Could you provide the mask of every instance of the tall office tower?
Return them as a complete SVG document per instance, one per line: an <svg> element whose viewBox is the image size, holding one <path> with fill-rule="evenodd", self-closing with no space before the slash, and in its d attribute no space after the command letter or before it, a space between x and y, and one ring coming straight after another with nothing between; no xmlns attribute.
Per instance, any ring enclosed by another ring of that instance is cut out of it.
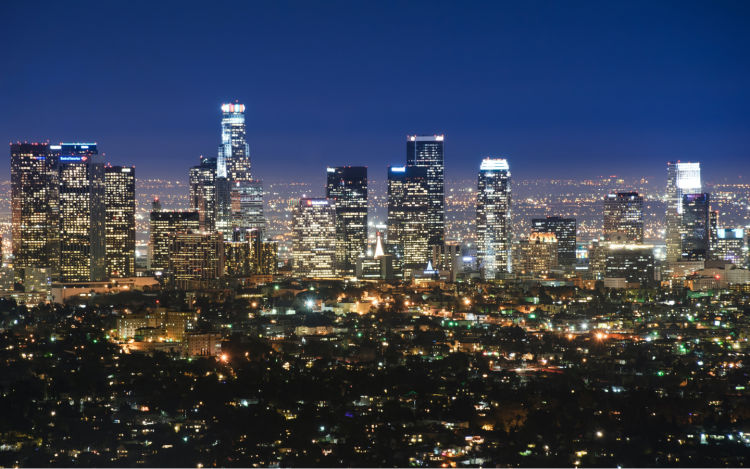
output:
<svg viewBox="0 0 750 469"><path fill-rule="evenodd" d="M365 254L367 248L368 208L367 167L358 167L346 166L344 167L327 167L327 174L326 197L335 203L336 217L336 259L339 275L354 276L358 257Z"/></svg>
<svg viewBox="0 0 750 469"><path fill-rule="evenodd" d="M429 261L430 254L428 241L430 236L429 213L430 196L428 182L428 168L412 166L389 166L388 171L388 204L387 227L387 253L394 255L394 267L397 271L397 276L407 279L411 277L412 272L422 272Z"/></svg>
<svg viewBox="0 0 750 469"><path fill-rule="evenodd" d="M629 243L625 244L608 243L604 248L604 278L623 278L628 283L637 282L642 286L652 285L654 282L654 263L653 246L651 245Z"/></svg>
<svg viewBox="0 0 750 469"><path fill-rule="evenodd" d="M575 218L564 218L556 216L549 216L545 218L532 219L532 233L554 233L558 243L558 265L563 266L573 266L576 262L576 253L577 227Z"/></svg>
<svg viewBox="0 0 750 469"><path fill-rule="evenodd" d="M604 227L603 232L605 240L612 240L616 238L624 239L627 242L638 243L643 243L643 197L636 192L621 192L616 194L609 194L605 196L604 203Z"/></svg>
<svg viewBox="0 0 750 469"><path fill-rule="evenodd" d="M699 194L684 194L682 204L682 227L681 250L681 259L685 261L704 260L708 259L709 249L709 200L710 198L708 193L701 193Z"/></svg>
<svg viewBox="0 0 750 469"><path fill-rule="evenodd" d="M19 279L23 280L25 269L50 269L56 272L59 266L59 208L57 158L47 143L18 143L10 145L11 162L12 251L14 258L13 263Z"/></svg>
<svg viewBox="0 0 750 469"><path fill-rule="evenodd" d="M59 156L60 250L60 277L63 282L105 281L107 273L106 250L106 229L105 190L103 158L98 154L96 143L63 143L51 147Z"/></svg>
<svg viewBox="0 0 750 469"><path fill-rule="evenodd" d="M445 228L444 173L444 135L424 136L411 135L407 137L407 155L406 162L407 166L423 167L427 169L427 181L429 197L428 216L429 237L427 245L443 245L445 238L444 234Z"/></svg>
<svg viewBox="0 0 750 469"><path fill-rule="evenodd" d="M205 158L201 156L200 164L191 168L189 173L190 179L190 209L198 211L202 230L211 231L215 230L216 212L216 182L217 162L217 158Z"/></svg>
<svg viewBox="0 0 750 469"><path fill-rule="evenodd" d="M558 263L558 241L554 233L550 232L544 232L542 233L531 233L528 240L520 241L516 255L516 265L513 271L519 274L547 277L553 268L557 267Z"/></svg>
<svg viewBox="0 0 750 469"><path fill-rule="evenodd" d="M499 158L486 158L481 162L478 178L478 186L476 212L477 246L477 256L483 279L497 279L501 274L512 272L511 246L511 175L507 160Z"/></svg>
<svg viewBox="0 0 750 469"><path fill-rule="evenodd" d="M263 240L263 231L256 229L252 229L247 232L246 239L250 246L250 269L252 274L259 275L276 275L278 268L278 245L276 242Z"/></svg>
<svg viewBox="0 0 750 469"><path fill-rule="evenodd" d="M217 177L223 177L231 181L244 180L251 180L251 167L249 149L246 139L246 129L244 111L246 107L242 104L222 104L221 137L221 144L218 151L217 168Z"/></svg>
<svg viewBox="0 0 750 469"><path fill-rule="evenodd" d="M678 162L669 162L667 166L668 173L667 188L666 232L667 260L671 262L681 261L682 215L683 211L682 207L683 195L702 192L701 184L700 163Z"/></svg>
<svg viewBox="0 0 750 469"><path fill-rule="evenodd" d="M172 239L176 233L197 230L200 228L199 214L195 211L158 210L150 212L150 269L159 271L169 268L169 252Z"/></svg>
<svg viewBox="0 0 750 469"><path fill-rule="evenodd" d="M105 243L108 278L119 277L135 277L135 167L105 166L104 170L105 192L105 211L106 215L105 224Z"/></svg>
<svg viewBox="0 0 750 469"><path fill-rule="evenodd" d="M231 229L225 235L235 232L240 232L243 239L247 230L255 229L265 232L265 222L263 206L263 186L261 181L255 180L238 180L232 182L230 191L231 209Z"/></svg>
<svg viewBox="0 0 750 469"><path fill-rule="evenodd" d="M218 286L218 281L224 274L224 240L220 233L215 233L193 231L175 233L171 238L169 249L169 269L176 288L187 290L209 288Z"/></svg>
<svg viewBox="0 0 750 469"><path fill-rule="evenodd" d="M324 198L301 198L294 212L293 229L294 233L293 244L293 270L296 275L301 277L322 278L331 278L336 276L335 265L336 238L335 209L332 202Z"/></svg>
<svg viewBox="0 0 750 469"><path fill-rule="evenodd" d="M717 258L714 255L715 245L717 240L719 225L719 216L720 214L718 210L710 210L709 213L709 258L713 259Z"/></svg>
<svg viewBox="0 0 750 469"><path fill-rule="evenodd" d="M716 232L716 237L712 244L712 256L714 259L731 262L740 267L746 267L748 260L748 251L745 242L745 230L741 228L730 229L726 228L719 228Z"/></svg>

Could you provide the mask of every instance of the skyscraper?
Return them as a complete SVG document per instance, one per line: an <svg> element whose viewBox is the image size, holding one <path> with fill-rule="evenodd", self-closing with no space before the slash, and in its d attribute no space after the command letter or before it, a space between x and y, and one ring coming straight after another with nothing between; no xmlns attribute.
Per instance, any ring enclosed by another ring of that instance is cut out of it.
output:
<svg viewBox="0 0 750 469"><path fill-rule="evenodd" d="M158 271L169 268L169 255L172 239L176 233L199 230L200 225L198 212L194 211L187 211L161 210L150 212L150 269Z"/></svg>
<svg viewBox="0 0 750 469"><path fill-rule="evenodd" d="M430 199L427 168L414 166L389 166L388 171L388 196L387 239L388 253L394 255L394 267L397 271L397 275L407 279L415 272L424 270L430 257L428 241L430 236L429 213Z"/></svg>
<svg viewBox="0 0 750 469"><path fill-rule="evenodd" d="M80 282L105 280L107 272L106 250L104 166L102 157L98 154L96 143L64 143L50 147L58 154L59 170L60 230L60 277L63 282Z"/></svg>
<svg viewBox="0 0 750 469"><path fill-rule="evenodd" d="M549 216L545 218L532 219L532 233L554 233L557 240L558 264L562 266L573 266L576 262L576 253L577 227L575 218L564 218L556 216Z"/></svg>
<svg viewBox="0 0 750 469"><path fill-rule="evenodd" d="M667 188L666 233L667 259L670 263L681 260L682 216L682 203L684 194L700 193L702 191L701 180L700 163L686 162L669 162L667 166L668 173Z"/></svg>
<svg viewBox="0 0 750 469"><path fill-rule="evenodd" d="M643 197L636 192L621 192L616 194L608 194L604 200L604 228L603 232L605 240L613 240L619 237L628 242L641 244L643 241Z"/></svg>
<svg viewBox="0 0 750 469"><path fill-rule="evenodd" d="M255 229L265 232L265 220L263 206L263 186L261 181L253 180L236 180L231 183L230 195L231 205L231 227L233 232L240 232L243 239L247 230Z"/></svg>
<svg viewBox="0 0 750 469"><path fill-rule="evenodd" d="M429 238L428 245L443 245L445 237L444 168L444 135L422 136L412 135L407 137L407 154L406 163L408 167L416 166L426 168L429 199L427 214Z"/></svg>
<svg viewBox="0 0 750 469"><path fill-rule="evenodd" d="M477 246L477 255L481 272L485 279L494 279L503 273L511 272L511 175L507 160L499 158L486 158L481 162L478 178L478 186L476 212Z"/></svg>
<svg viewBox="0 0 750 469"><path fill-rule="evenodd" d="M57 270L59 266L59 194L57 156L52 152L48 143L18 143L10 145L11 162L12 248L14 263L19 279L23 278L24 268Z"/></svg>
<svg viewBox="0 0 750 469"><path fill-rule="evenodd" d="M745 230L741 228L736 228L732 229L726 228L720 228L716 230L716 237L712 244L712 258L730 262L740 267L746 267L748 260L748 252L745 243Z"/></svg>
<svg viewBox="0 0 750 469"><path fill-rule="evenodd" d="M685 261L702 260L707 260L709 252L709 193L701 193L699 194L684 194L682 204L682 226L681 249L681 259Z"/></svg>
<svg viewBox="0 0 750 469"><path fill-rule="evenodd" d="M221 106L222 113L221 128L221 144L218 151L217 168L217 177L223 177L231 181L252 179L249 149L246 139L246 129L244 112L246 107L242 104L236 104L226 103Z"/></svg>
<svg viewBox="0 0 750 469"><path fill-rule="evenodd" d="M336 213L336 258L338 274L351 276L355 274L357 258L365 253L367 244L367 212L368 208L367 167L361 167L343 166L345 167L327 167L327 174L326 197L334 202Z"/></svg>
<svg viewBox="0 0 750 469"><path fill-rule="evenodd" d="M201 229L208 231L213 231L216 226L216 184L217 162L217 158L207 158L201 157L199 165L190 168L190 209L198 211Z"/></svg>
<svg viewBox="0 0 750 469"><path fill-rule="evenodd" d="M208 288L218 286L218 281L224 274L224 241L220 233L214 233L195 231L186 232L178 232L170 237L169 254L169 269L174 285L178 288L186 290Z"/></svg>
<svg viewBox="0 0 750 469"><path fill-rule="evenodd" d="M105 192L105 230L107 270L107 278L135 276L135 167L105 166L104 170Z"/></svg>
<svg viewBox="0 0 750 469"><path fill-rule="evenodd" d="M335 209L332 202L323 198L301 198L294 212L293 228L294 232L293 245L293 270L296 275L301 277L322 278L332 278L336 276L335 265L336 240Z"/></svg>

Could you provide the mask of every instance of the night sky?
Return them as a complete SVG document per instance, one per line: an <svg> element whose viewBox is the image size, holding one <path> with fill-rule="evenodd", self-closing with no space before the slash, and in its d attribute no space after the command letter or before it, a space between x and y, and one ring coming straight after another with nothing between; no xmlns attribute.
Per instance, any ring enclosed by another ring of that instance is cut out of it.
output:
<svg viewBox="0 0 750 469"><path fill-rule="evenodd" d="M371 178L384 179L387 164L403 163L407 133L446 134L446 173L448 178L474 177L482 156L507 156L515 177L585 177L609 174L666 178L665 161L675 159L702 161L706 181L747 176L750 157L750 2L458 2L299 1L237 2L38 2L0 1L0 138L5 140L97 141L112 163L135 163L140 177L160 176L187 179L187 168L196 163L199 155L216 156L221 102L237 99L247 105L248 138L255 177L266 179L322 180L326 165L368 165ZM0 165L0 177L7 180L10 164Z"/></svg>

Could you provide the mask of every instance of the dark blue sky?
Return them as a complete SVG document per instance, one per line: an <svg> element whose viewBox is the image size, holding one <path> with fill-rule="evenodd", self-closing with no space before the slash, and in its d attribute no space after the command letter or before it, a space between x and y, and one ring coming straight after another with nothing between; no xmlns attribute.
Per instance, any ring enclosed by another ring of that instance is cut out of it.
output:
<svg viewBox="0 0 750 469"><path fill-rule="evenodd" d="M139 176L186 176L200 154L215 156L219 135L219 103L236 98L247 105L248 133L255 176L274 181L282 177L322 179L326 164L368 164L371 177L383 179L386 164L403 162L407 133L445 133L447 177L473 177L482 156L508 156L515 177L553 176L578 177L608 174L665 178L664 164L668 159L702 160L708 181L747 173L750 151L750 2L456 2L283 2L71 2L2 1L0 9L0 137L5 140L95 140L113 163L135 163ZM7 178L9 165L1 165L0 176Z"/></svg>

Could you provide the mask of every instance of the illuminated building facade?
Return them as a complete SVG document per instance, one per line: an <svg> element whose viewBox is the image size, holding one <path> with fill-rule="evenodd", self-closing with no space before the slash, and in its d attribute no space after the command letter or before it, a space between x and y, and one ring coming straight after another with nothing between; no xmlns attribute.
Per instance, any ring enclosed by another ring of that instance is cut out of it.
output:
<svg viewBox="0 0 750 469"><path fill-rule="evenodd" d="M716 236L712 243L712 258L730 262L740 267L746 267L748 263L748 250L745 241L745 230L741 228L730 229L726 228L720 228L716 230Z"/></svg>
<svg viewBox="0 0 750 469"><path fill-rule="evenodd" d="M406 163L407 167L421 167L427 170L427 184L429 199L427 214L428 231L429 235L428 246L444 244L445 220L444 179L444 135L422 136L412 135L407 137L407 152Z"/></svg>
<svg viewBox="0 0 750 469"><path fill-rule="evenodd" d="M394 255L394 259L397 275L407 279L415 272L423 270L427 264L430 255L429 248L430 230L429 217L430 197L427 168L416 166L389 166L388 171L388 204L387 227L387 247L388 253Z"/></svg>
<svg viewBox="0 0 750 469"><path fill-rule="evenodd" d="M191 232L178 232L172 236L169 251L169 270L173 284L177 289L189 290L218 287L218 281L224 274L224 240L221 233L193 231Z"/></svg>
<svg viewBox="0 0 750 469"><path fill-rule="evenodd" d="M166 270L169 266L169 259L170 247L172 243L172 237L179 232L186 232L200 229L200 221L198 211L159 210L150 212L150 268L157 271Z"/></svg>
<svg viewBox="0 0 750 469"><path fill-rule="evenodd" d="M698 194L683 194L682 209L681 259L684 261L707 260L709 252L709 193L702 193Z"/></svg>
<svg viewBox="0 0 750 469"><path fill-rule="evenodd" d="M637 243L642 243L644 234L643 213L643 197L636 192L621 192L619 193L606 195L604 201L604 227L603 232L605 240L612 240L619 234L624 235L626 242Z"/></svg>
<svg viewBox="0 0 750 469"><path fill-rule="evenodd" d="M262 240L262 231L256 229L248 231L244 240L225 242L225 271L227 276L234 277L245 277L253 275L275 275L277 271L278 260L277 243Z"/></svg>
<svg viewBox="0 0 750 469"><path fill-rule="evenodd" d="M654 263L653 246L644 244L631 244L605 243L605 257L604 278L622 278L629 283L638 283L642 286L649 286L654 284Z"/></svg>
<svg viewBox="0 0 750 469"><path fill-rule="evenodd" d="M326 198L301 198L294 212L293 229L294 233L293 244L293 270L296 276L314 278L331 278L336 277L335 263L336 243L336 214L334 204Z"/></svg>
<svg viewBox="0 0 750 469"><path fill-rule="evenodd" d="M563 266L573 266L576 262L576 254L577 226L575 218L566 218L555 216L549 216L545 218L532 219L532 233L554 233L557 240L558 246L558 265Z"/></svg>
<svg viewBox="0 0 750 469"><path fill-rule="evenodd" d="M105 192L105 244L108 278L135 276L135 167L105 166L104 170Z"/></svg>
<svg viewBox="0 0 750 469"><path fill-rule="evenodd" d="M682 248L681 244L682 232L683 195L687 194L702 193L700 163L694 162L669 162L667 168L668 172L667 187L666 235L667 261L676 263L682 259Z"/></svg>
<svg viewBox="0 0 750 469"><path fill-rule="evenodd" d="M246 129L244 112L246 107L242 104L230 104L226 103L221 106L222 115L221 124L221 143L218 150L217 167L217 177L223 177L230 181L245 180L252 180L249 147L246 140Z"/></svg>
<svg viewBox="0 0 750 469"><path fill-rule="evenodd" d="M200 164L191 168L189 173L190 193L190 208L198 212L201 230L212 231L216 229L216 182L217 162L217 158L207 158L201 157Z"/></svg>
<svg viewBox="0 0 750 469"><path fill-rule="evenodd" d="M476 210L477 256L483 278L488 279L500 278L502 274L511 272L511 175L507 160L499 158L486 158L481 162L478 178Z"/></svg>
<svg viewBox="0 0 750 469"><path fill-rule="evenodd" d="M62 282L102 281L106 279L107 271L106 253L105 198L104 163L97 150L96 143L61 143L55 151L58 155L59 171L60 241L60 278Z"/></svg>
<svg viewBox="0 0 750 469"><path fill-rule="evenodd" d="M518 246L518 252L516 255L517 262L514 272L520 275L526 275L547 277L550 273L558 264L558 241L554 233L548 232L541 233L531 233L528 240L520 242Z"/></svg>
<svg viewBox="0 0 750 469"><path fill-rule="evenodd" d="M48 143L16 143L10 145L11 161L11 200L12 222L12 251L14 258L14 266L18 277L22 280L26 269L50 269L57 270L59 265L59 192L57 161L57 155L53 153Z"/></svg>
<svg viewBox="0 0 750 469"><path fill-rule="evenodd" d="M230 195L231 205L231 231L225 234L225 240L228 234L237 232L241 233L243 238L246 231L252 229L265 231L265 220L263 206L263 186L261 181L255 180L236 180L231 183Z"/></svg>
<svg viewBox="0 0 750 469"><path fill-rule="evenodd" d="M365 253L367 245L368 194L367 181L367 167L360 167L347 166L343 167L328 167L327 172L326 197L335 204L336 216L336 259L339 275L355 275L356 262L359 257Z"/></svg>

